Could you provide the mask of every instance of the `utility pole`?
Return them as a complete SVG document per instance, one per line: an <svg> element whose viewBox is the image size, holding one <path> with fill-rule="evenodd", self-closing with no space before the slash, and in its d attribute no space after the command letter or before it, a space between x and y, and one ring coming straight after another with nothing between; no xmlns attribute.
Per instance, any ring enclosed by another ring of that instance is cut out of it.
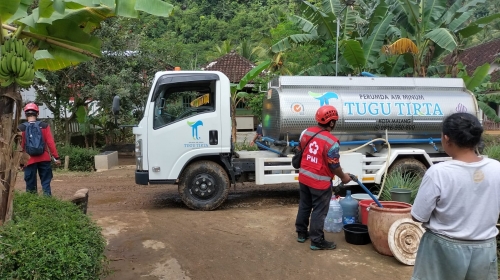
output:
<svg viewBox="0 0 500 280"><path fill-rule="evenodd" d="M338 48L339 41L340 25L340 21L339 17L345 9L349 6L353 6L355 2L355 0L346 0L344 8L338 14L336 21L337 19L336 38L336 60L335 58L336 66L336 71L335 76L339 75L338 74L338 56L339 46Z"/></svg>

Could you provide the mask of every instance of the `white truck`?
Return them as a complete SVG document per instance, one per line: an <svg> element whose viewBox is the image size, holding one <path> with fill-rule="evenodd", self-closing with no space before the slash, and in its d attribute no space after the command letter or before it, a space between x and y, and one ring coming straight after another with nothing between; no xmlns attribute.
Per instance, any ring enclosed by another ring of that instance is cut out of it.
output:
<svg viewBox="0 0 500 280"><path fill-rule="evenodd" d="M291 166L291 159L300 134L305 128L315 125L314 115L319 106L327 104L335 106L339 112L339 119L333 133L339 138L341 145L341 165L345 171L355 175L365 184L381 184L384 174L397 168L403 171L421 174L431 165L449 159L440 146L440 125L446 116L455 112L466 112L479 116L479 110L474 95L466 89L462 79L444 78L333 77L293 76L282 76L270 81L264 103L262 121L265 142L269 147L267 151L235 151L231 134L230 81L223 73L214 71L166 71L156 73L145 107L144 114L138 125L132 128L136 138L135 151L136 161L135 182L140 185L157 184L177 184L179 193L183 201L189 208L199 210L213 210L220 206L227 198L231 185L237 182L254 182L258 185L292 183L298 182L298 171ZM339 181L334 177L333 184L338 185Z"/></svg>

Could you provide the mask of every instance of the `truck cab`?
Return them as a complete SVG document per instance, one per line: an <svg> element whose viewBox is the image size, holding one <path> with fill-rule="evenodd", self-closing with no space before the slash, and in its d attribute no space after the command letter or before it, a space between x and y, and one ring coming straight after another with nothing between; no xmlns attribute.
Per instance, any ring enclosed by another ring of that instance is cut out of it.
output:
<svg viewBox="0 0 500 280"><path fill-rule="evenodd" d="M210 173L200 174L194 178L179 177L186 166L192 166L196 162L200 162L220 173L231 173L229 166L229 157L231 150L230 84L229 80L222 72L196 71L166 71L156 73L146 104L143 118L133 130L136 137L136 170L135 177L137 185L160 184L187 183L182 180L189 180L192 185L200 187L185 190L188 194L203 201L213 196L218 190L213 186L219 182ZM209 162L219 163L225 170L218 167L213 167Z"/></svg>

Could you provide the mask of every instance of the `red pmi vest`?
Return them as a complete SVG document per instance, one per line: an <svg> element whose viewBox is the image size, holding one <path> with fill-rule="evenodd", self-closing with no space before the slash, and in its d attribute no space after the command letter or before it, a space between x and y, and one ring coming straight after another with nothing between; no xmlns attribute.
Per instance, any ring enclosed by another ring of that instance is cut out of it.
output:
<svg viewBox="0 0 500 280"><path fill-rule="evenodd" d="M330 148L339 140L327 131L320 132L309 142L308 146L303 147L312 136L323 128L318 127L310 127L303 134L300 143L303 148L303 155L301 163L301 167L299 170L299 182L315 189L325 190L331 187L331 182L334 176L329 167L328 166L327 155Z"/></svg>

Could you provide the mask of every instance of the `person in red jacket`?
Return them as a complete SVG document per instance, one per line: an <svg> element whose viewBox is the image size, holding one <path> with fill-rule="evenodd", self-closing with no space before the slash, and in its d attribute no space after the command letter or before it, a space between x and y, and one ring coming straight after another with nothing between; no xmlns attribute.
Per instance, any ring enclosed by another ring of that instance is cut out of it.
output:
<svg viewBox="0 0 500 280"><path fill-rule="evenodd" d="M336 108L330 105L321 106L317 111L315 118L318 125L307 129L301 134L299 148L303 148L303 154L299 171L300 198L298 211L295 225L298 236L297 241L303 243L309 236L311 240L310 250L330 250L336 248L336 243L327 241L324 237L324 222L329 209L329 205L332 195L332 180L335 174L345 184L351 181L349 174L342 171L339 160L339 142L337 138L330 133L334 128L339 116Z"/></svg>
<svg viewBox="0 0 500 280"><path fill-rule="evenodd" d="M31 156L26 164L23 168L24 172L24 177L26 184L26 191L28 192L37 193L37 172L38 170L43 192L45 195L52 196L50 184L53 176L51 165L51 153L54 158L56 164L59 165L61 164L54 140L49 125L44 122L40 122L39 124L42 134L42 138L46 146L43 153L41 155ZM34 103L28 103L24 108L25 115L29 123L36 123L39 112L39 107ZM27 126L25 124L21 124L17 127L22 133L22 138L21 147L25 150L26 140L25 135Z"/></svg>

